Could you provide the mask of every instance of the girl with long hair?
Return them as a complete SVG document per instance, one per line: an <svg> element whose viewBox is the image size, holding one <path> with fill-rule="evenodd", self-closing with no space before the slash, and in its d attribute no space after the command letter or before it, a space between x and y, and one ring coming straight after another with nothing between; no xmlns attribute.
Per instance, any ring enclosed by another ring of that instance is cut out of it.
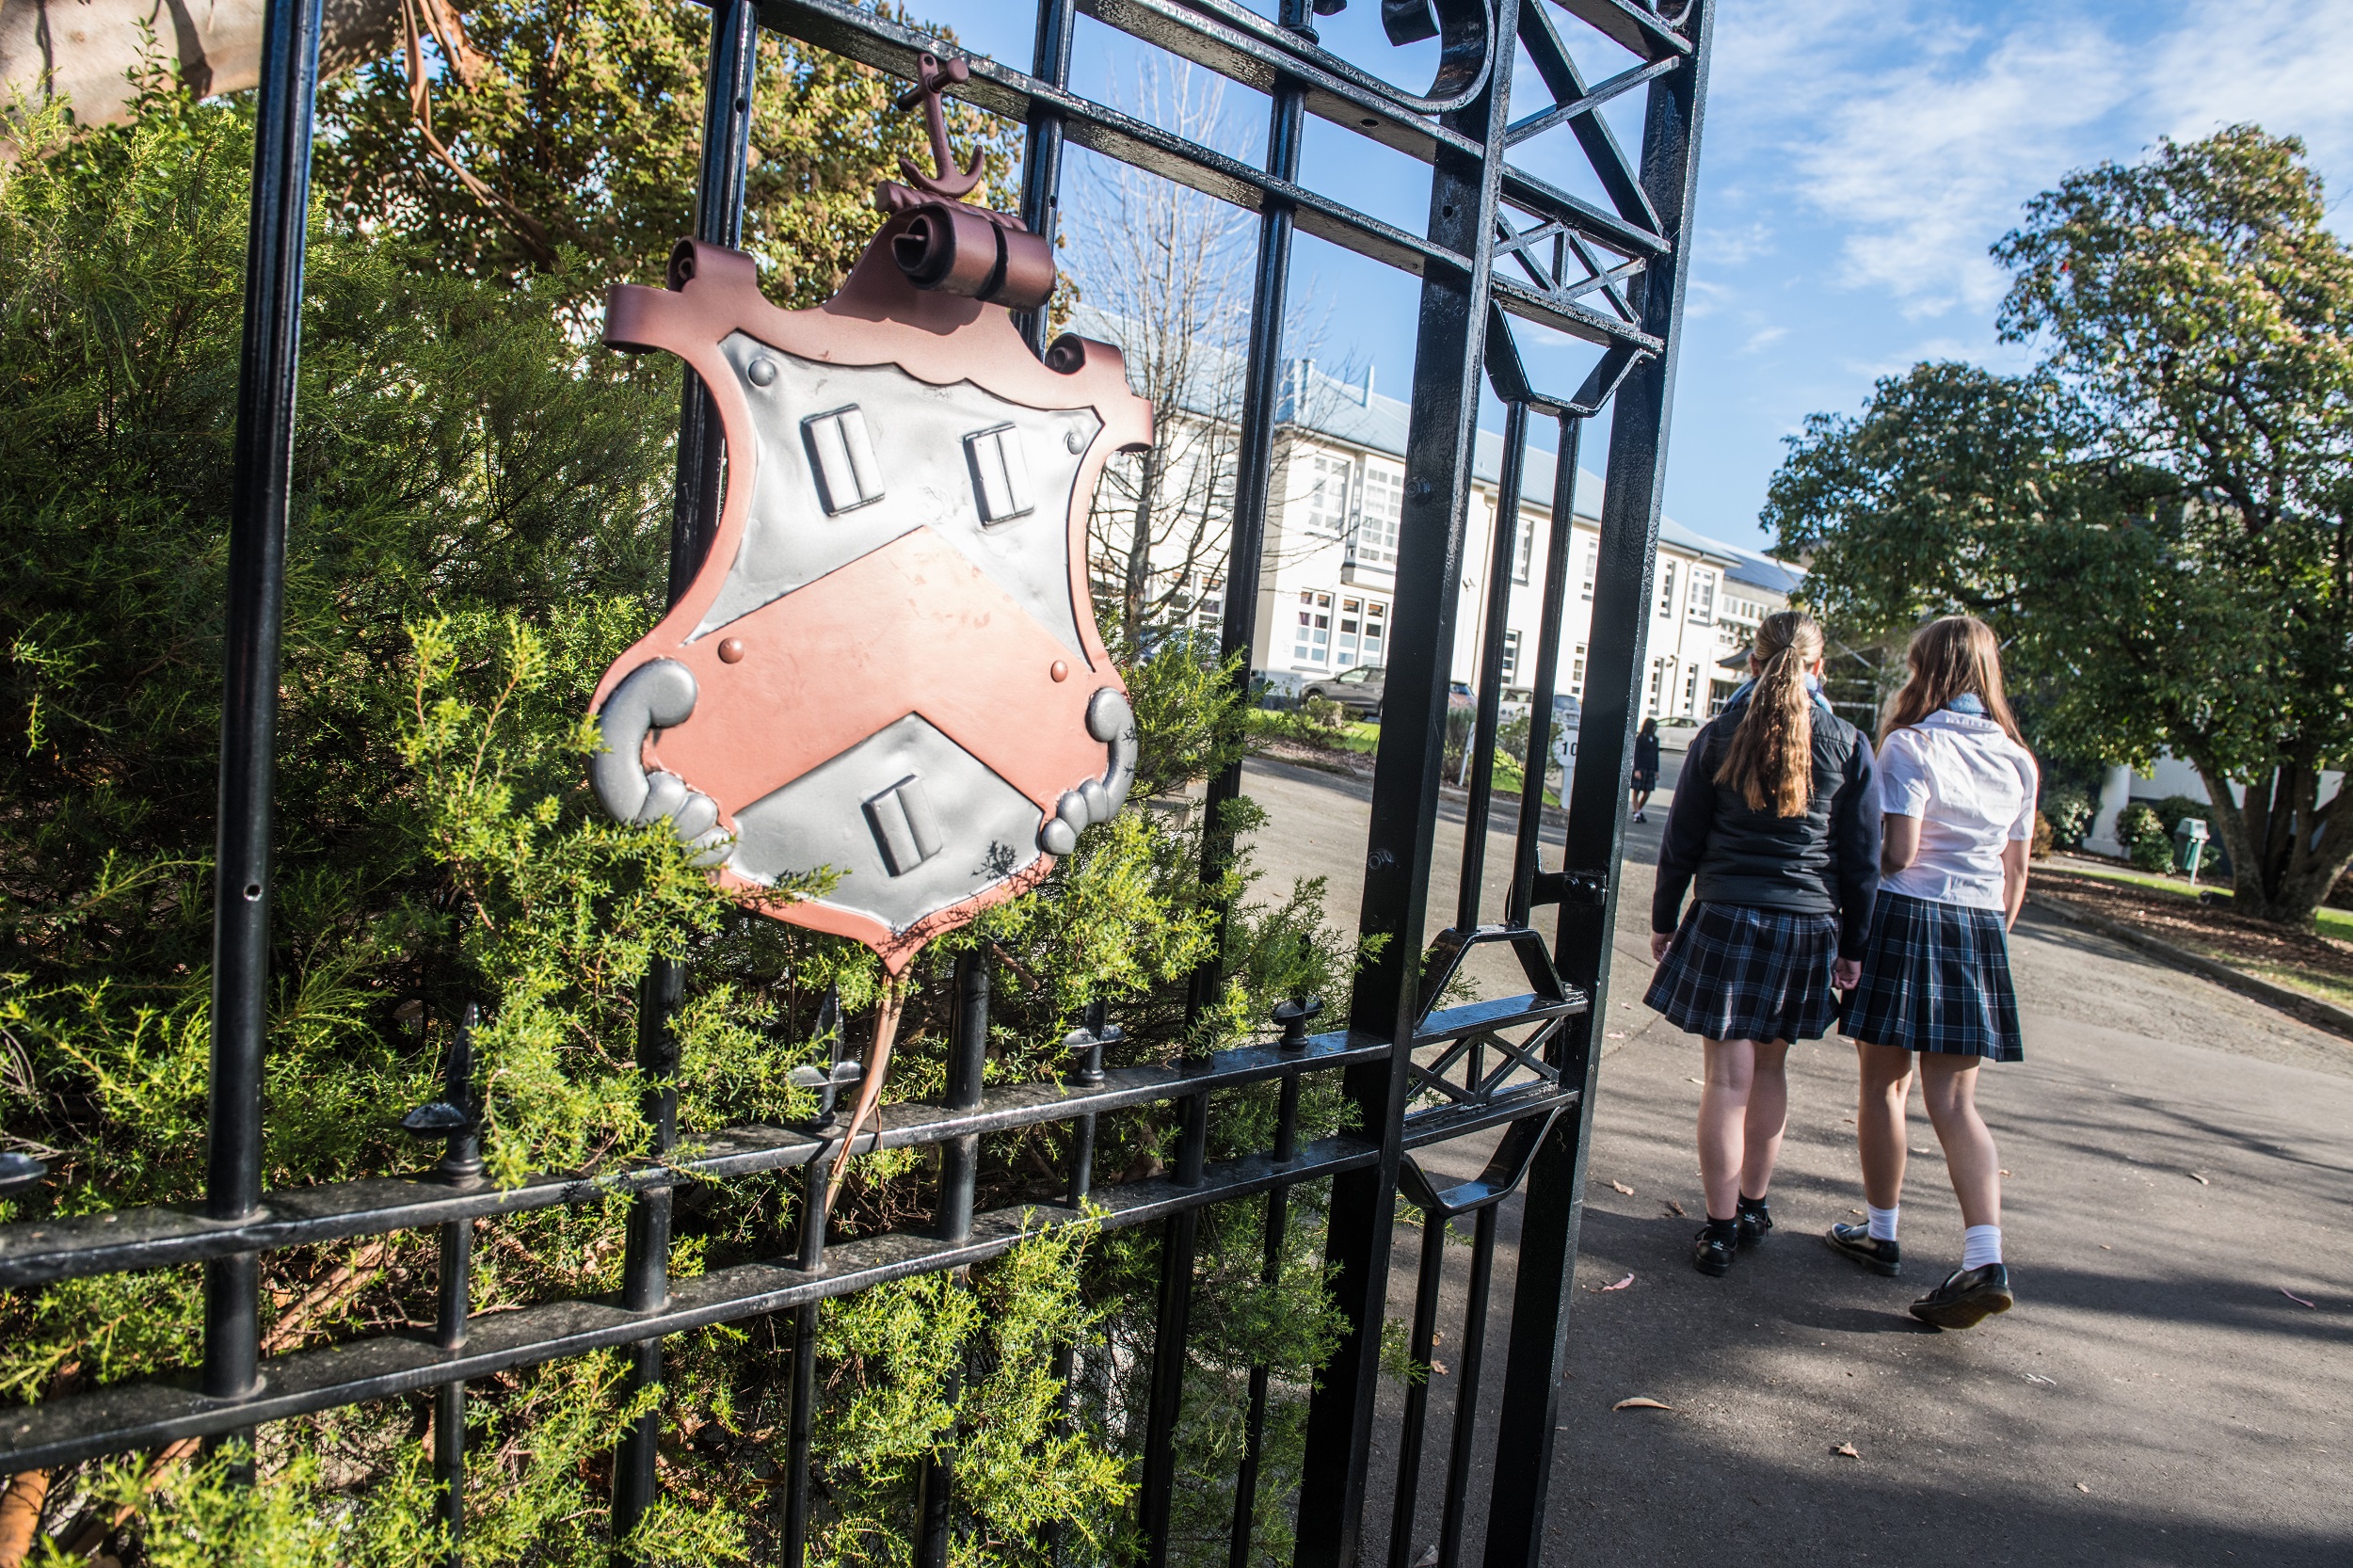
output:
<svg viewBox="0 0 2353 1568"><path fill-rule="evenodd" d="M1645 717L1636 737L1629 788L1629 802L1632 822L1646 822L1644 809L1656 788L1661 762L1661 746L1657 717Z"/></svg>
<svg viewBox="0 0 2353 1568"><path fill-rule="evenodd" d="M1867 1224L1834 1224L1824 1238L1834 1250L1884 1275L1899 1272L1897 1216L1907 1154L1905 1120L1915 1053L1928 1113L1942 1144L1965 1226L1961 1267L1910 1308L1914 1317L1942 1328L1967 1328L2014 1303L2001 1250L1999 1154L1975 1103L1979 1063L2020 1061L2023 1048L2006 939L2023 904L2039 784L2038 772L2005 699L1997 640L1984 622L1961 615L1935 621L1916 632L1908 649L1909 679L1885 710L1877 760L1884 820L1883 873L1858 987L1849 1000L1845 1031L1857 1041L1861 1080L1857 1129L1867 1207Z"/></svg>
<svg viewBox="0 0 2353 1568"><path fill-rule="evenodd" d="M1653 913L1652 952L1658 966L1644 1000L1679 1027L1703 1038L1705 1064L1697 1138L1708 1222L1694 1240L1693 1263L1704 1274L1724 1275L1742 1243L1760 1240L1772 1224L1767 1200L1786 1119L1786 1055L1791 1041L1822 1037L1839 1016L1835 991L1855 984L1881 863L1879 797L1870 745L1858 729L1836 716L1820 692L1825 643L1820 626L1801 612L1784 610L1763 619L1750 655L1751 680L1693 740L1665 824ZM1680 910L1687 888L1695 894L1689 915Z"/></svg>

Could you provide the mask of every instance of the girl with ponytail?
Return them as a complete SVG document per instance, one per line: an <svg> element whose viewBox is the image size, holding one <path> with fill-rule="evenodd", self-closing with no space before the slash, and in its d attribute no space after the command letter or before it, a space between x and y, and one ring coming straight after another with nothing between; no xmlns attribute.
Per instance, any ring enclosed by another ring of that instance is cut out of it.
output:
<svg viewBox="0 0 2353 1568"><path fill-rule="evenodd" d="M1673 798L1659 856L1651 952L1659 965L1644 1000L1679 1027L1703 1038L1705 1064L1697 1135L1708 1221L1694 1240L1693 1266L1711 1276L1727 1272L1740 1244L1757 1242L1772 1225L1767 1199L1787 1114L1786 1056L1790 1041L1822 1037L1838 1020L1837 990L1854 985L1868 932L1881 856L1880 804L1871 747L1857 728L1836 716L1820 692L1825 645L1821 627L1802 612L1782 611L1764 618L1748 661L1752 679L1693 740ZM1695 895L1688 916L1681 909L1687 889Z"/></svg>

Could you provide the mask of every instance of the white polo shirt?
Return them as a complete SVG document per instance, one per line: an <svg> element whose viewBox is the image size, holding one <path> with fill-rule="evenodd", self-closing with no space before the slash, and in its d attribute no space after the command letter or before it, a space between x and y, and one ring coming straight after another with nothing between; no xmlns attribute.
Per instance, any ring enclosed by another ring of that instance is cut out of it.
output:
<svg viewBox="0 0 2353 1568"><path fill-rule="evenodd" d="M2036 760L1992 719L1945 709L1891 734L1878 753L1877 765L1883 814L1922 820L1920 852L1912 865L1881 880L1884 890L1919 899L1992 909L2003 908L2001 855L2008 842L2031 839L2039 781Z"/></svg>

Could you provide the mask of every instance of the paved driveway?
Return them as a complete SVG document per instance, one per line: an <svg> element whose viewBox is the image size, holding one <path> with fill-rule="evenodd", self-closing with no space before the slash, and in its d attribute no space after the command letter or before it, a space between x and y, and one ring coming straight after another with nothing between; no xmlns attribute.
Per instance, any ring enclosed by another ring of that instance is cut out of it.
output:
<svg viewBox="0 0 2353 1568"><path fill-rule="evenodd" d="M1774 1204L1780 1229L1723 1281L1699 1277L1684 1259L1700 1206L1691 1136L1697 1048L1639 1005L1658 809L1630 833L1588 1208L1562 1400L1547 1561L1565 1564L2062 1563L2353 1564L2353 1046L2095 936L2029 916L2013 940L2029 1060L1987 1071L1981 1098L2009 1170L2004 1225L2021 1305L1970 1333L1938 1334L1912 1323L1902 1307L1958 1261L1960 1219L1915 1098L1903 1280L1864 1275L1813 1240L1830 1223L1859 1213L1849 1048L1832 1039L1792 1052L1793 1116ZM1366 811L1362 792L1309 773L1252 767L1248 788L1273 813L1260 854L1275 875L1328 874L1335 919L1353 924ZM1423 1509L1409 1563L1432 1542L1454 1388L1434 1376ZM1407 1317L1418 1233L1401 1228L1391 1315ZM1440 827L1440 865L1451 868L1462 850L1459 811ZM1460 1289L1446 1302L1441 1363L1462 1332ZM1496 1408L1501 1333L1489 1342L1483 1409ZM1497 1296L1507 1301L1514 1211L1506 1211ZM1366 1560L1385 1560L1385 1508L1373 1509ZM1466 1560L1477 1560L1484 1480L1474 1486ZM1433 927L1452 917L1451 872L1433 893ZM1611 1413L1629 1395L1660 1399L1673 1412ZM1385 1430L1375 1465L1395 1464Z"/></svg>

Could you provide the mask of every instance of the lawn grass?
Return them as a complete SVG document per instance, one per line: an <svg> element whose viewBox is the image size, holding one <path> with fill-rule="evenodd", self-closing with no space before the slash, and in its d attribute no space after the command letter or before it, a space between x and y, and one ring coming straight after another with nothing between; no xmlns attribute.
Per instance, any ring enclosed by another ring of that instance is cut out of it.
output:
<svg viewBox="0 0 2353 1568"><path fill-rule="evenodd" d="M2193 888L2185 878L2078 860L2060 869L2072 874L2134 886L2192 899L2210 891L2226 900L2231 897L2230 888L2207 881ZM2353 942L2353 912L2323 905L2315 914L2318 934L2336 940Z"/></svg>

